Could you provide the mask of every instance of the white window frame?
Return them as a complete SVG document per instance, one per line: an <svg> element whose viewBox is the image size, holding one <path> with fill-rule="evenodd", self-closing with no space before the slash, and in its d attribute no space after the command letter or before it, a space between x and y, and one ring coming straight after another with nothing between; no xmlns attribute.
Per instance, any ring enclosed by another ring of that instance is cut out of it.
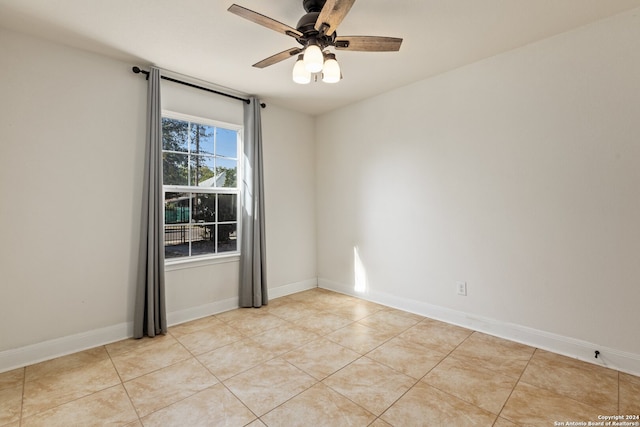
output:
<svg viewBox="0 0 640 427"><path fill-rule="evenodd" d="M165 267L169 270L235 261L239 259L242 230L241 223L242 206L241 178L243 174L243 126L236 124L180 113L168 110L162 110L162 118L167 118L190 122L237 131L238 135L237 150L237 168L236 172L237 182L237 188L224 187L210 188L185 185L163 185L163 197L162 204L164 213L165 193L170 192L224 194L237 194L236 228L236 251L199 255L192 255L176 258L165 259ZM163 212L163 236L166 225Z"/></svg>

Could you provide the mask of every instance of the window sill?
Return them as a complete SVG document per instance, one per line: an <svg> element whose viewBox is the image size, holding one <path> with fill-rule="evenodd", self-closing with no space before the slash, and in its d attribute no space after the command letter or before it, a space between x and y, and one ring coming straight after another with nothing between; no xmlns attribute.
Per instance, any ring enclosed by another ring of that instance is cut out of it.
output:
<svg viewBox="0 0 640 427"><path fill-rule="evenodd" d="M240 254L236 252L230 254L220 255L213 257L194 258L177 260L165 260L165 271L171 271L183 269L201 267L218 264L234 262L239 262Z"/></svg>

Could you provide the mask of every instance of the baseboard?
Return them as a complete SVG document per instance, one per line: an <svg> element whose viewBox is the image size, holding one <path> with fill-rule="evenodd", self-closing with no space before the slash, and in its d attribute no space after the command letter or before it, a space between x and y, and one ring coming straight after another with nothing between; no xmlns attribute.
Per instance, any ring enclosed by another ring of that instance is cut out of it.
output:
<svg viewBox="0 0 640 427"><path fill-rule="evenodd" d="M318 287L353 296L434 319L488 334L584 361L635 375L640 377L640 355L602 346L598 344L514 324L502 322L495 319L483 317L385 293L368 290L363 293L355 292L352 286L335 282L318 277ZM601 353L595 358L595 349Z"/></svg>
<svg viewBox="0 0 640 427"><path fill-rule="evenodd" d="M133 336L133 322L128 322L67 336L8 350L0 351L0 373L59 357L129 338ZM238 308L238 298L235 297L186 309L167 313L167 324L171 326L212 315L233 309ZM307 280L270 288L269 293L269 298L275 298L310 289L317 287L317 278Z"/></svg>
<svg viewBox="0 0 640 427"><path fill-rule="evenodd" d="M167 313L167 323L169 327L216 314L238 308L238 297L234 297L219 301L217 301L186 309Z"/></svg>
<svg viewBox="0 0 640 427"><path fill-rule="evenodd" d="M268 291L270 300L272 299L284 296L318 287L318 282L317 278L313 278L302 281L271 288L270 287Z"/></svg>
<svg viewBox="0 0 640 427"><path fill-rule="evenodd" d="M77 352L85 350L124 339L133 336L133 322L127 322L103 328L88 331L25 346L0 352L0 373Z"/></svg>

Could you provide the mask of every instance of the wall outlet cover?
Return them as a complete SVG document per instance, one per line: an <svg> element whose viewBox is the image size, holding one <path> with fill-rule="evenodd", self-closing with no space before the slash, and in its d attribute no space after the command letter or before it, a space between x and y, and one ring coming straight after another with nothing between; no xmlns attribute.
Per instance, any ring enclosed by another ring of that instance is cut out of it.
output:
<svg viewBox="0 0 640 427"><path fill-rule="evenodd" d="M466 296L467 294L467 286L466 282L458 281L457 283L456 281L457 290L457 294L462 296Z"/></svg>

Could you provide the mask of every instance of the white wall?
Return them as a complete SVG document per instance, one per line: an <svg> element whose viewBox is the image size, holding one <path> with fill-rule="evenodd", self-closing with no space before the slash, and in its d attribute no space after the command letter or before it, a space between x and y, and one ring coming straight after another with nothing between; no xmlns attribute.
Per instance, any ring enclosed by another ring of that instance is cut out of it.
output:
<svg viewBox="0 0 640 427"><path fill-rule="evenodd" d="M146 85L142 77L131 72L132 65L0 28L0 244L0 371L124 337L131 333L138 250L141 187L145 133ZM272 296L316 285L314 197L313 120L307 116L269 105L263 112L267 212L268 282ZM167 271L167 307L171 323L225 308L237 300L238 260L210 266ZM163 82L163 107L194 115L208 108L212 118L234 123L243 105L237 101L225 104L225 98Z"/></svg>
<svg viewBox="0 0 640 427"><path fill-rule="evenodd" d="M292 112L274 105L268 105L262 113L264 164L267 253L267 273L271 298L283 295L288 292L317 286L316 256L315 173L315 132L314 119L308 115ZM288 285L282 289L275 289L284 285Z"/></svg>
<svg viewBox="0 0 640 427"><path fill-rule="evenodd" d="M366 297L515 338L554 347L592 360L595 348L603 350L604 362L625 359L640 373L640 320L637 307L640 296L640 70L640 9L381 95L321 116L316 127L318 197L318 265L320 286L354 293L354 246L357 250L367 279ZM455 281L467 281L468 297L456 296Z"/></svg>
<svg viewBox="0 0 640 427"><path fill-rule="evenodd" d="M0 79L0 239L0 289L0 351L123 323L132 320L140 210L141 168L143 152L146 88L125 64L0 29L0 56L2 60Z"/></svg>

